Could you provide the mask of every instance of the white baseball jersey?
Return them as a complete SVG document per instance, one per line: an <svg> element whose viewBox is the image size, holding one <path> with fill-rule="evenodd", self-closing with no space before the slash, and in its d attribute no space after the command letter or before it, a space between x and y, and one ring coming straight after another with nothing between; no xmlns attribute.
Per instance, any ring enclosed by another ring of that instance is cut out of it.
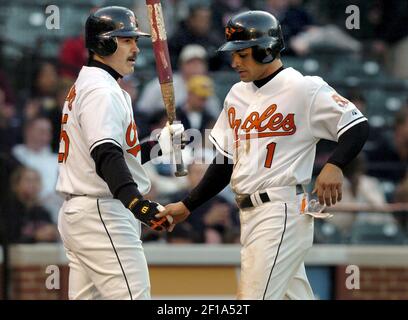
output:
<svg viewBox="0 0 408 320"><path fill-rule="evenodd" d="M68 94L63 110L60 148L59 153L59 176L57 184L57 191L67 194L84 195L99 197L113 197L105 181L97 175L94 161L91 156L92 150L98 145L109 142L114 144L122 149L125 160L134 180L137 184L140 192L145 195L150 189L150 181L141 164L140 146L137 135L136 126L133 116L131 100L127 92L121 89L116 80L106 71L100 68L83 66L75 83Z"/></svg>
<svg viewBox="0 0 408 320"><path fill-rule="evenodd" d="M257 191L273 187L310 183L315 156L316 143L321 139L337 141L342 134L350 128L366 119L354 104L344 98L319 77L305 76L292 68L285 68L266 84L259 88L252 83L239 82L233 86L226 97L223 109L210 135L210 139L221 153L230 158L234 159L234 168L231 180L232 189L238 194L251 194Z"/></svg>

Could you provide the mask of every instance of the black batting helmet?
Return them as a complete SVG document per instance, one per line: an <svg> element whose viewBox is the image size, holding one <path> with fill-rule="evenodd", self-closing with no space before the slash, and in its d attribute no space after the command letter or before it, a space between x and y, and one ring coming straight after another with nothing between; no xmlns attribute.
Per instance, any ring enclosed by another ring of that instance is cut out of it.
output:
<svg viewBox="0 0 408 320"><path fill-rule="evenodd" d="M117 47L116 37L149 37L150 35L139 30L137 19L132 11L124 7L115 6L112 6L99 9L88 17L85 26L85 43L87 48L101 56L107 56L112 54L116 51Z"/></svg>
<svg viewBox="0 0 408 320"><path fill-rule="evenodd" d="M264 11L247 11L236 15L229 20L225 28L225 35L227 42L222 45L217 51L234 51L252 47L253 58L260 63L271 63L284 48L284 43L280 23L272 14Z"/></svg>

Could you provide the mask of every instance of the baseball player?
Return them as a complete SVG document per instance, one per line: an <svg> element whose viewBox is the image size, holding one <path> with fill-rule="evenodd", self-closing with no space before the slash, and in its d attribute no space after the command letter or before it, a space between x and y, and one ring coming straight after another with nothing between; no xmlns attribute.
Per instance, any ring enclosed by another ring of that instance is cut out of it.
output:
<svg viewBox="0 0 408 320"><path fill-rule="evenodd" d="M69 261L70 270L69 281L69 299L150 299L150 284L146 261L140 239L141 222L155 230L172 229L171 218L160 219L153 216L161 209L159 204L142 198L150 190L150 182L141 164L149 160L150 149L158 142L151 141L143 144L139 144L130 96L117 84L123 76L133 73L135 61L139 50L137 46L138 37L150 36L140 31L134 14L131 10L121 7L106 7L98 10L88 17L85 28L86 46L89 50L90 58L87 66L83 66L75 83L70 90L63 108L62 124L59 153L59 176L56 189L66 197L59 214L58 226ZM171 144L171 134L180 135L184 129L181 123L164 128L161 132L159 142L163 154L170 152Z"/></svg>
<svg viewBox="0 0 408 320"><path fill-rule="evenodd" d="M219 152L196 188L183 201L169 205L156 217L163 217L170 213L177 223L187 218L190 212L215 195L230 182L240 209L241 235L241 271L238 299L313 299L313 293L305 273L304 258L313 241L313 216L307 212L305 186L310 182L315 155L316 143L321 139L337 140L338 146L318 176L314 188L321 205L329 206L341 200L343 175L341 169L359 153L367 137L368 131L367 120L353 104L341 96L319 77L304 76L292 68L284 68L280 56L284 46L280 24L273 15L262 11L248 11L232 17L225 28L226 42L218 51L231 51L232 66L239 74L241 81L233 86L225 98L224 107L209 137Z"/></svg>

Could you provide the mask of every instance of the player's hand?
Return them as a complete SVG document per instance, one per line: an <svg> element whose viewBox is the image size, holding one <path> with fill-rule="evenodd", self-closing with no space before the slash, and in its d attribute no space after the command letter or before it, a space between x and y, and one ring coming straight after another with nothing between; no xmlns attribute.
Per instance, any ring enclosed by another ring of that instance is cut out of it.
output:
<svg viewBox="0 0 408 320"><path fill-rule="evenodd" d="M179 123L174 123L171 125L167 124L161 131L158 137L158 141L163 155L167 155L171 153L173 146L174 143L178 144L182 144L183 142L183 136L184 128L183 124Z"/></svg>
<svg viewBox="0 0 408 320"><path fill-rule="evenodd" d="M318 176L316 180L315 186L312 193L317 193L318 198L321 205L325 205L330 206L336 204L337 201L341 201L342 197L343 174L341 169L335 165L327 163L323 168Z"/></svg>
<svg viewBox="0 0 408 320"><path fill-rule="evenodd" d="M134 216L144 224L153 230L161 232L162 231L172 231L174 227L173 218L169 216L164 215L158 218L155 215L159 212L163 211L165 208L158 203L144 199L139 199L135 198L129 204L128 208L134 215Z"/></svg>
<svg viewBox="0 0 408 320"><path fill-rule="evenodd" d="M190 213L189 209L185 206L183 202L179 201L181 202L173 203L169 204L165 206L165 210L161 211L160 213L156 214L156 218L160 219L161 218L167 216L171 216L173 219L173 223L176 224L181 222L188 218L190 214Z"/></svg>

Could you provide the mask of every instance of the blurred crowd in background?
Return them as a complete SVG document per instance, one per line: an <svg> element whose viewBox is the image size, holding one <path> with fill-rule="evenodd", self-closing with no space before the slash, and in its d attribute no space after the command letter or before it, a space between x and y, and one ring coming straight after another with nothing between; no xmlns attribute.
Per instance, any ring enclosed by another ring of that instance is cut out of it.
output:
<svg viewBox="0 0 408 320"><path fill-rule="evenodd" d="M408 26L408 2L396 0L361 0L357 1L291 0L164 0L162 2L173 69L178 119L182 121L186 129L193 128L201 131L206 140L206 129L211 129L223 105L223 100L231 85L239 79L229 66L229 56L216 54L216 49L224 42L223 27L232 15L250 9L265 10L275 15L281 22L286 46L283 56L284 67L293 67L305 74L320 76L358 107L368 117L371 133L362 153L344 172L343 203L379 205L408 202ZM54 190L58 172L58 149L62 108L67 95L82 65L86 64L88 53L84 46L83 26L89 12L99 6L122 5L133 9L138 17L140 29L149 32L145 2L132 0L102 1L80 0L53 1L60 13L59 29L45 28L47 2L39 0L0 1L0 187L1 233L12 243L59 242L56 225L58 212L63 200ZM373 243L408 244L408 212L396 212L338 212L330 220L316 221L315 243ZM145 229L143 240L174 243L239 243L239 216L232 191L228 188L194 212L189 220L177 226L172 233L160 234ZM139 40L140 51L134 75L123 78L120 84L132 98L139 140L149 138L151 131L165 125L166 117L156 76L154 56L149 38ZM152 180L152 188L147 197L164 205L181 199L199 182L208 165L194 161L194 156L188 163L189 176L182 178L173 177L173 166L149 162L145 166ZM319 141L314 171L314 178L331 154L336 143ZM354 20L354 29L346 28L346 7L356 5L360 12L358 21ZM203 149L202 157L212 160L214 149Z"/></svg>

